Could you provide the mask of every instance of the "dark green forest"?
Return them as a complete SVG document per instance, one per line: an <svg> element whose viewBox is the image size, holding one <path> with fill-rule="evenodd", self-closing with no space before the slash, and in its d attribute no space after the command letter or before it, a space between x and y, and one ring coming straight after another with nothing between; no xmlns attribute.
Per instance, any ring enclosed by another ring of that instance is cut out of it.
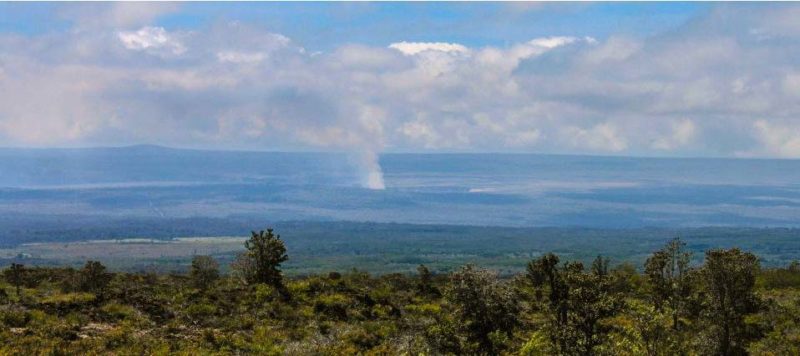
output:
<svg viewBox="0 0 800 356"><path fill-rule="evenodd" d="M319 222L309 221L270 222L263 219L234 219L140 220L132 219L88 221L72 216L47 220L28 220L23 216L0 216L0 266L21 263L29 266L80 267L89 259L100 260L111 271L128 271L155 270L161 273L186 272L193 254L200 246L185 246L182 253L163 255L160 251L182 237L231 237L233 249L213 249L199 254L211 254L218 261L223 272L227 274L230 263L243 248L244 233L254 226L273 226L285 235L285 243L292 256L282 267L288 276L295 276L348 270L355 268L375 274L413 273L421 263L436 273L451 273L469 262L497 271L504 276L524 271L529 260L548 252L556 253L563 259L589 264L598 255L609 257L614 265L628 262L641 267L649 255L675 236L679 236L693 254L693 263L701 263L707 249L737 247L756 254L764 267L783 267L800 257L800 228L696 227L659 228L655 227L618 229L574 227L524 227L433 225L336 221ZM117 246L103 245L125 253L131 245L126 239L142 238L166 244L154 243L145 256L128 253L117 254L114 258L84 243L88 240L119 242ZM43 255L27 244L43 245L55 252L49 256ZM64 245L71 245L70 253L62 253ZM23 259L17 256L21 253L28 256Z"/></svg>
<svg viewBox="0 0 800 356"><path fill-rule="evenodd" d="M469 264L441 273L420 263L415 272L373 275L361 270L285 275L283 268L293 260L291 250L272 229L252 233L241 254L225 265L211 256L195 256L187 273L113 272L99 261L88 261L81 267L41 267L12 263L3 269L0 284L0 354L50 354L54 355L93 354L219 354L428 355L451 354L494 355L800 355L800 265L796 261L780 267L763 267L759 255L734 247L708 250L698 254L678 237L649 253L641 264L619 262L600 254L589 263L548 252L531 258L522 272L507 275L481 265Z"/></svg>

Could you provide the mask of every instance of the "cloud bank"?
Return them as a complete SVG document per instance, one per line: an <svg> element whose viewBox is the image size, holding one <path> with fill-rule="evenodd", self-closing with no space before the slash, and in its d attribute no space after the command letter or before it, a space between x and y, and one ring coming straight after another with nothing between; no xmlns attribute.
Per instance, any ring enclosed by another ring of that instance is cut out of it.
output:
<svg viewBox="0 0 800 356"><path fill-rule="evenodd" d="M800 14L798 5L762 6L721 6L671 32L649 37L611 36L604 39L560 34L502 46L471 47L461 43L404 41L377 46L347 44L326 52L311 51L281 34L236 21L216 23L195 31L169 30L151 23L157 14L175 10L171 4L155 6L121 4L92 11L65 11L75 24L71 30L40 35L0 34L0 138L5 146L113 145L155 143L176 146L268 149L328 149L354 152L365 172L364 186L383 188L377 157L382 151L487 151L700 156L732 156L800 158L800 33L800 23L789 14Z"/></svg>

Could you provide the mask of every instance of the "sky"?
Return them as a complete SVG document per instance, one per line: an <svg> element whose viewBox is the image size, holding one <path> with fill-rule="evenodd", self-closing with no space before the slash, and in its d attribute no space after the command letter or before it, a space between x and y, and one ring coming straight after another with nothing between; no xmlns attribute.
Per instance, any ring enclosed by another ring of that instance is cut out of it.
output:
<svg viewBox="0 0 800 356"><path fill-rule="evenodd" d="M74 147L155 144L176 147L225 149L343 151L359 154L369 167L380 152L514 152L650 156L800 158L800 5L786 3L169 3L0 3L0 147Z"/></svg>

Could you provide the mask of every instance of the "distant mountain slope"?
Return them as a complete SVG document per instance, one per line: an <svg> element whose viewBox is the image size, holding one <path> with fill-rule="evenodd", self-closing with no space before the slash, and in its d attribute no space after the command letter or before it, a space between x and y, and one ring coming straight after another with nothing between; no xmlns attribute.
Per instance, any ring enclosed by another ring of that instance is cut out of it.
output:
<svg viewBox="0 0 800 356"><path fill-rule="evenodd" d="M0 186L17 187L139 182L232 182L262 179L279 176L328 177L337 178L354 174L352 167L346 167L347 159L342 155L318 153L302 153L192 150L168 148L154 145L138 145L125 147L57 149L0 149Z"/></svg>
<svg viewBox="0 0 800 356"><path fill-rule="evenodd" d="M361 187L359 170L346 154L219 151L176 149L153 146L135 146L116 148L56 149L0 149L0 214L41 220L41 224L68 216L102 227L120 219L152 219L154 224L193 218L225 219L245 216L272 221L350 221L501 226L574 226L608 228L728 226L773 227L800 227L800 160L706 159L567 156L523 154L384 154L380 159L387 190L372 190Z"/></svg>

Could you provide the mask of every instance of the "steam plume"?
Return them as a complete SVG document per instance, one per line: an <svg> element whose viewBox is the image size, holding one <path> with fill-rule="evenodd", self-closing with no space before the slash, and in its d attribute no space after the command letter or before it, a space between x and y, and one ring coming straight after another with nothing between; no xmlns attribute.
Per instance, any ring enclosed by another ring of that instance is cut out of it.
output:
<svg viewBox="0 0 800 356"><path fill-rule="evenodd" d="M360 153L358 159L358 163L362 172L361 185L365 188L376 190L384 190L385 186L382 169L379 162L379 156L377 152L368 150Z"/></svg>

